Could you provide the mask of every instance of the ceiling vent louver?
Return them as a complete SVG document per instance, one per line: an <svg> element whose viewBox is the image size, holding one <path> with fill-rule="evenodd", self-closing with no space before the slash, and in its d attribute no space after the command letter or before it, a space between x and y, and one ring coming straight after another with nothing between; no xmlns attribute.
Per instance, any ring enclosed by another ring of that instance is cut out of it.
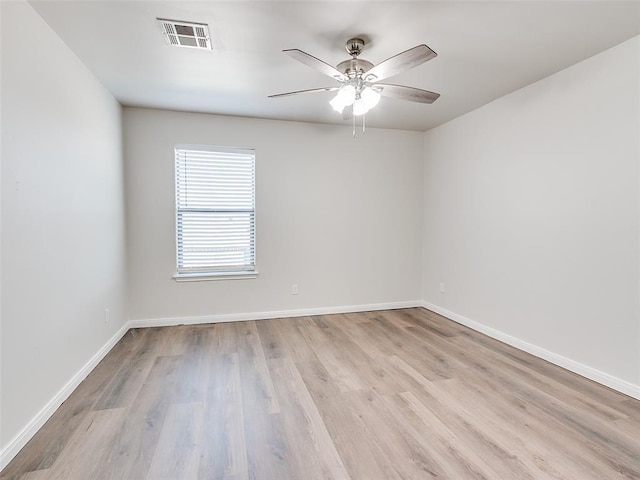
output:
<svg viewBox="0 0 640 480"><path fill-rule="evenodd" d="M197 23L163 19L157 18L161 27L163 36L167 44L179 47L206 49L211 50L211 40L208 25Z"/></svg>

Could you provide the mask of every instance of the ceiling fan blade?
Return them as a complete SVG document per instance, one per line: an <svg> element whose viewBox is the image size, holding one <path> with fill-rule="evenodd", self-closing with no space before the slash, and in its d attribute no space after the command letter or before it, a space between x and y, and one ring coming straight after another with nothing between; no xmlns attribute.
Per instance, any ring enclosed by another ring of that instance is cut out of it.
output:
<svg viewBox="0 0 640 480"><path fill-rule="evenodd" d="M346 79L345 75L332 66L307 53L297 49L288 49L282 51L291 57L312 68L328 76L338 80L342 80Z"/></svg>
<svg viewBox="0 0 640 480"><path fill-rule="evenodd" d="M427 46L422 44L387 59L366 72L365 77L372 75L375 76L375 80L382 80L400 73L415 67L437 56L435 52Z"/></svg>
<svg viewBox="0 0 640 480"><path fill-rule="evenodd" d="M375 83L374 82L373 87L382 87L380 94L387 97L403 100L422 103L426 103L430 104L439 98L440 94L416 88L398 85Z"/></svg>
<svg viewBox="0 0 640 480"><path fill-rule="evenodd" d="M336 86L334 87L323 87L319 88L288 92L279 94L270 95L268 98L275 98L293 95L304 93L313 93L318 92L333 91L338 90L341 86Z"/></svg>

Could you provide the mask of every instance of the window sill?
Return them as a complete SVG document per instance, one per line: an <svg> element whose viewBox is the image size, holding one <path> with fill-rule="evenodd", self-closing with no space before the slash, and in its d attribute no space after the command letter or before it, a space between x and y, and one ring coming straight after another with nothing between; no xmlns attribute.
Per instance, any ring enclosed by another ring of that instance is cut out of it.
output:
<svg viewBox="0 0 640 480"><path fill-rule="evenodd" d="M192 273L184 274L176 273L172 278L177 282L189 282L206 281L229 280L233 280L254 279L258 277L258 271L241 271L239 272L231 272L209 273Z"/></svg>

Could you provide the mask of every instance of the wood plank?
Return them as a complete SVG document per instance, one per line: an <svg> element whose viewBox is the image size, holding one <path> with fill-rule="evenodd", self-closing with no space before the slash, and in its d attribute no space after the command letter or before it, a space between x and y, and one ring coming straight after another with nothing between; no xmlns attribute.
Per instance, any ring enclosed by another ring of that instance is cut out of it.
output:
<svg viewBox="0 0 640 480"><path fill-rule="evenodd" d="M204 406L202 402L186 404L186 403L176 404L172 406L166 416L158 442L154 452L146 478L150 480L196 480L203 477L198 477L198 472L204 415Z"/></svg>
<svg viewBox="0 0 640 480"><path fill-rule="evenodd" d="M497 387L494 383L470 375L466 378L450 382L444 387L448 394L458 397L463 391L465 403L476 413L482 412L482 416L506 431L504 438L511 438L511 442L525 451L524 456L531 459L537 468L556 478L563 478L557 466L562 465L564 470L571 471L581 479L624 478L617 473L612 473L606 461L600 460L584 442L575 442L575 433L529 403ZM523 437L523 431L528 434Z"/></svg>
<svg viewBox="0 0 640 480"><path fill-rule="evenodd" d="M108 447L113 444L119 432L119 428L123 424L127 413L125 409L111 409L107 410L90 412L79 427L72 440L68 443L55 463L48 471L47 479L54 480L66 480L72 478L98 478L99 464L106 460Z"/></svg>
<svg viewBox="0 0 640 480"><path fill-rule="evenodd" d="M395 381L394 376L389 376L380 363L382 359L378 356L367 355L366 350L372 350L370 342L356 341L342 330L342 326L349 321L342 315L319 316L325 326L322 331L327 340L336 350L340 352L342 364L349 370L363 382L365 388L370 388L382 394L392 394L402 391L403 387Z"/></svg>
<svg viewBox="0 0 640 480"><path fill-rule="evenodd" d="M292 360L287 358L270 360L269 365L279 401L283 409L288 414L282 416L285 435L287 439L287 451L297 453L288 455L291 462L291 469L295 478L316 479L323 479L348 480L349 476L314 402L309 393L304 382Z"/></svg>
<svg viewBox="0 0 640 480"><path fill-rule="evenodd" d="M181 356L161 356L156 359L135 400L129 408L127 417L121 427L118 435L109 449L107 459L105 463L109 465L109 469L99 469L91 478L97 480L117 478L145 478L161 433L167 413L173 400L174 389L179 373L179 367L182 360Z"/></svg>
<svg viewBox="0 0 640 480"><path fill-rule="evenodd" d="M462 440L430 409L415 395L409 391L387 398L390 405L390 411L395 419L419 442L426 437L430 438L430 446L432 454L443 470L446 478L451 478L488 480L497 477L497 473L472 449Z"/></svg>
<svg viewBox="0 0 640 480"><path fill-rule="evenodd" d="M237 331L231 329L193 328L188 330L188 334L183 340L185 347L185 353L181 356L182 360L179 366L179 373L175 386L174 401L178 403L190 403L205 402L208 390L208 383L203 379L208 379L213 365L212 359L218 350L213 349L218 348L222 336L226 333L233 338L237 338Z"/></svg>
<svg viewBox="0 0 640 480"><path fill-rule="evenodd" d="M349 368L343 352L336 348L317 324L306 324L297 328L302 334L315 353L319 360L333 378L335 382L342 391L351 391L366 388L366 384L353 369Z"/></svg>
<svg viewBox="0 0 640 480"><path fill-rule="evenodd" d="M292 465L289 456L283 421L273 384L255 322L245 322L239 329L238 350L240 387L241 391L241 407L244 423L244 435L246 446L246 459L249 479L292 478Z"/></svg>
<svg viewBox="0 0 640 480"><path fill-rule="evenodd" d="M27 473L19 477L10 477L6 480L48 480L50 477L50 473L49 468L45 470L39 470Z"/></svg>
<svg viewBox="0 0 640 480"><path fill-rule="evenodd" d="M587 443L590 453L584 457L594 457L605 463L615 472L620 472L633 478L640 469L640 438L631 438L615 428L611 422L603 421L599 416L599 410L585 410L583 406L578 404L569 404L561 397L554 397L541 390L531 386L526 379L517 376L501 374L497 368L488 368L484 367L483 372L493 384L497 385L499 392L507 392L528 405L531 411L548 416L550 420L559 424L568 429L574 438L581 438L581 443Z"/></svg>
<svg viewBox="0 0 640 480"><path fill-rule="evenodd" d="M397 325L384 321L384 319L373 320L370 326L370 332L377 338L381 338L393 345L391 351L418 370L426 377L431 380L454 378L460 369L466 368L463 364L455 359L440 354L436 351L430 349L428 344L424 340L419 340L415 337L407 335L405 331Z"/></svg>
<svg viewBox="0 0 640 480"><path fill-rule="evenodd" d="M551 378L556 379L577 392L581 392L603 404L610 404L625 400L628 396L592 381L542 359L536 357L500 341L467 328L460 336L456 337L456 341L463 337L470 341L468 345L479 345L500 354Z"/></svg>
<svg viewBox="0 0 640 480"><path fill-rule="evenodd" d="M434 333L445 338L455 337L470 331L467 327L451 321L440 315L425 309L404 309L399 312L409 317L404 320L412 326L417 324L422 326L431 333Z"/></svg>
<svg viewBox="0 0 640 480"><path fill-rule="evenodd" d="M240 336L238 340L238 352L243 369L243 375L252 376L253 386L257 388L256 392L260 393L252 400L264 402L264 411L271 414L278 413L280 409L274 390L266 359L255 321L249 321L240 325Z"/></svg>
<svg viewBox="0 0 640 480"><path fill-rule="evenodd" d="M154 364L158 356L158 349L167 342L166 334L171 331L167 329L145 329L138 343L137 347L119 367L93 409L106 409L130 406L138 394L140 389Z"/></svg>
<svg viewBox="0 0 640 480"><path fill-rule="evenodd" d="M202 440L197 448L199 455L199 478L247 478L248 474L247 448L245 440L245 422L243 410L243 397L241 389L240 364L238 353L220 352L211 359L212 365L208 376L203 383L208 384L208 389L204 412Z"/></svg>
<svg viewBox="0 0 640 480"><path fill-rule="evenodd" d="M374 390L360 390L342 394L344 399L353 413L363 419L370 433L370 441L376 443L384 456L384 462L395 476L402 478L429 479L446 478L441 467L435 460L429 447L422 441L418 441L397 423L389 411L389 407Z"/></svg>
<svg viewBox="0 0 640 480"><path fill-rule="evenodd" d="M294 329L292 324L296 323L296 319L286 318L281 319L274 319L267 322L257 322L257 327L267 359L289 357L295 362L302 361L312 361L316 359L315 354L305 338L296 327Z"/></svg>
<svg viewBox="0 0 640 480"><path fill-rule="evenodd" d="M394 357L392 361L394 365L415 380L420 383L422 389L413 392L423 403L436 412L442 422L452 426L458 436L474 448L485 460L492 470L496 471L499 478L514 478L531 479L535 478L531 470L519 457L512 453L510 446L493 431L488 429L490 425L475 416L475 409L468 409L460 402L464 400L446 394L442 389L442 385L452 381L451 379L434 382L425 379L418 371L398 357Z"/></svg>
<svg viewBox="0 0 640 480"><path fill-rule="evenodd" d="M635 420L640 421L640 401L634 399L629 397L625 396L624 400L616 402L612 405L616 410L630 418Z"/></svg>
<svg viewBox="0 0 640 480"><path fill-rule="evenodd" d="M365 423L358 415L354 415L349 406L342 398L342 393L322 364L318 360L306 362L297 362L296 366L318 410L350 476L353 480L390 479L400 479L399 474L382 460L385 454L376 443L371 441L371 434Z"/></svg>
<svg viewBox="0 0 640 480"><path fill-rule="evenodd" d="M602 403L578 391L573 390L554 378L540 373L530 364L526 365L514 360L512 356L506 357L483 346L475 349L475 355L474 368L484 368L493 366L495 371L498 367L506 375L521 378L529 385L534 386L538 390L557 397L561 397L570 402L576 407L585 409L607 421L623 418L627 416L607 404ZM469 347L465 338L461 337L450 342L465 350ZM482 360L484 365L479 365Z"/></svg>

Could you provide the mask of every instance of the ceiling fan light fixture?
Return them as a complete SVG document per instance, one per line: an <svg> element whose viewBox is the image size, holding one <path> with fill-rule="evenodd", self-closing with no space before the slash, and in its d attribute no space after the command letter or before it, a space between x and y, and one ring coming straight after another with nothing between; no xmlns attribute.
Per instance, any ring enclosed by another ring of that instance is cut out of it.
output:
<svg viewBox="0 0 640 480"><path fill-rule="evenodd" d="M360 116L364 115L377 105L379 101L381 96L379 92L370 87L364 87L356 96L353 106L353 116Z"/></svg>
<svg viewBox="0 0 640 480"><path fill-rule="evenodd" d="M338 112L342 113L345 107L353 104L356 98L356 91L353 85L348 84L341 87L338 92L336 96L329 102L333 109Z"/></svg>
<svg viewBox="0 0 640 480"><path fill-rule="evenodd" d="M339 96L340 95L337 95L329 102L334 111L339 112L337 113L342 113L346 105L340 101Z"/></svg>
<svg viewBox="0 0 640 480"><path fill-rule="evenodd" d="M353 105L353 115L356 116L361 116L365 114L369 111L369 107L367 105L366 101L360 97L360 98L356 99L356 100Z"/></svg>
<svg viewBox="0 0 640 480"><path fill-rule="evenodd" d="M361 94L361 98L369 110L373 108L377 105L380 100L381 96L379 92L370 87L365 87Z"/></svg>

